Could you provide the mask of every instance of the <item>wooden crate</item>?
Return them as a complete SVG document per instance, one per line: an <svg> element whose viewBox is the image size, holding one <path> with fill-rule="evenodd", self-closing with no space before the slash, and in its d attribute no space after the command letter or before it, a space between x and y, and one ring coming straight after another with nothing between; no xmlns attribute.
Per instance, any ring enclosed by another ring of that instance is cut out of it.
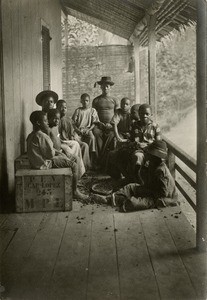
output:
<svg viewBox="0 0 207 300"><path fill-rule="evenodd" d="M16 171L15 178L15 183L16 193L15 197L16 205L16 212L26 212L49 211L68 211L72 210L72 202L73 198L72 187L72 171L68 168L62 168L60 169L36 170L29 169L27 170L21 169Z"/></svg>
<svg viewBox="0 0 207 300"><path fill-rule="evenodd" d="M15 172L20 169L31 169L30 163L28 157L26 153L22 155L15 159L14 165L15 169Z"/></svg>

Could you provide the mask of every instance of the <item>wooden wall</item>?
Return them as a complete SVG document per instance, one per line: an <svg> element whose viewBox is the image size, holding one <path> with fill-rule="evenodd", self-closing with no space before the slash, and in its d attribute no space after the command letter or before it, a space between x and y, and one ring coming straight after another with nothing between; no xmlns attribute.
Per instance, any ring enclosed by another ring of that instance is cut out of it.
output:
<svg viewBox="0 0 207 300"><path fill-rule="evenodd" d="M50 43L51 77L51 89L55 90L61 98L62 94L61 55L61 8L58 0L1 0L2 12L2 30L3 52L3 68L4 92L3 107L4 117L6 154L7 170L9 186L9 192L13 192L14 188L14 159L26 150L25 143L26 137L31 132L32 127L29 121L29 116L32 111L41 108L35 104L35 95L43 89L42 56L41 26L43 21L49 28L52 39Z"/></svg>

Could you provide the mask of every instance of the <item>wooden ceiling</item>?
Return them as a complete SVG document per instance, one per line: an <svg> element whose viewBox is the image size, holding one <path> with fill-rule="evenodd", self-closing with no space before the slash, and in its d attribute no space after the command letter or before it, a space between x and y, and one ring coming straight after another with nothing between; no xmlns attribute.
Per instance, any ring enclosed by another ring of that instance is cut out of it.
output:
<svg viewBox="0 0 207 300"><path fill-rule="evenodd" d="M129 39L133 33L137 24L145 17L147 11L151 7L155 0L61 0L62 5L67 14L71 15L77 18L88 22L108 31L127 39ZM182 25L186 26L196 21L196 0L165 0L157 12L157 19L156 32L159 40L162 37L170 33L174 29L179 29ZM147 40L147 28L143 29L141 42L144 46Z"/></svg>

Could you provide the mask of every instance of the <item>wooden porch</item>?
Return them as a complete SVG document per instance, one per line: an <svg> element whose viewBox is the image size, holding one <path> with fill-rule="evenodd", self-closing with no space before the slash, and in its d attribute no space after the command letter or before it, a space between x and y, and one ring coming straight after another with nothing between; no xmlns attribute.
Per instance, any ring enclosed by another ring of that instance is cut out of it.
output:
<svg viewBox="0 0 207 300"><path fill-rule="evenodd" d="M196 236L194 230L181 211L179 207L170 209L154 210L124 214L116 211L110 207L95 205L83 205L74 201L74 207L72 212L50 213L40 213L0 215L1 251L2 262L1 283L5 288L2 299L22 300L41 299L68 299L72 300L91 299L100 300L109 299L206 299L206 280L207 276L206 259L206 253L200 253L195 250L196 242Z"/></svg>

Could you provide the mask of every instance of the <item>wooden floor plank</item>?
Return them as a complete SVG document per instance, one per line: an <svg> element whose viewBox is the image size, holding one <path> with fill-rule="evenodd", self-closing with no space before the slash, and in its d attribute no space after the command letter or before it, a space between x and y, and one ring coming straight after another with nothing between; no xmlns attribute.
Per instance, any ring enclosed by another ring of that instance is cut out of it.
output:
<svg viewBox="0 0 207 300"><path fill-rule="evenodd" d="M120 294L119 281L117 261L116 248L114 227L113 214L114 211L110 208L102 208L101 211L94 213L93 218L91 244L90 254L89 271L88 281L87 298L89 300L120 299Z"/></svg>
<svg viewBox="0 0 207 300"><path fill-rule="evenodd" d="M87 280L88 266L89 250L90 246L91 230L92 210L92 206L88 205L83 207L81 211L72 211L63 237L59 253L54 270L51 282L50 290L51 289L50 299L59 300L59 299L64 300L64 299L79 300L86 299Z"/></svg>
<svg viewBox="0 0 207 300"><path fill-rule="evenodd" d="M56 259L59 249L62 237L68 217L68 212L60 213L46 213L44 218L42 220L29 250L26 257L24 257L24 262L19 271L15 286L13 286L10 292L11 299L31 300L42 299L49 299L50 290L49 286L51 277Z"/></svg>
<svg viewBox="0 0 207 300"><path fill-rule="evenodd" d="M121 292L121 299L126 300L143 299L143 300L147 299L151 300L160 299L158 287L149 256L145 239L143 233L139 218L139 212L129 213L130 214L119 213L115 214L116 238L118 256Z"/></svg>
<svg viewBox="0 0 207 300"><path fill-rule="evenodd" d="M15 287L19 277L19 273L21 269L36 233L40 223L43 217L43 213L27 214L10 215L8 219L4 224L4 228L11 229L17 228L16 233L14 237L11 241L5 252L3 254L1 262L1 282L4 286L6 290L4 294L10 299L11 289ZM17 227L11 227L15 225ZM13 221L16 220L16 222Z"/></svg>
<svg viewBox="0 0 207 300"><path fill-rule="evenodd" d="M0 247L0 256L2 256L4 252L5 252L15 235L18 230L22 225L24 218L24 216L22 216L19 214L12 214L8 215L5 215L5 216L0 227L0 242L1 240Z"/></svg>
<svg viewBox="0 0 207 300"><path fill-rule="evenodd" d="M200 253L195 249L196 243L196 235L194 230L186 218L181 212L177 210L168 209L164 212L167 217L165 221L172 236L172 237L188 273L193 285L196 289L197 297L200 299L206 299L207 295L207 253Z"/></svg>
<svg viewBox="0 0 207 300"><path fill-rule="evenodd" d="M0 214L0 229L1 227L7 218L8 216L8 214Z"/></svg>
<svg viewBox="0 0 207 300"><path fill-rule="evenodd" d="M196 294L184 265L180 257L167 227L164 220L167 217L157 210L150 210L143 212L140 216L141 222L145 237L152 263L159 287L160 293L162 299L191 299L196 300Z"/></svg>

